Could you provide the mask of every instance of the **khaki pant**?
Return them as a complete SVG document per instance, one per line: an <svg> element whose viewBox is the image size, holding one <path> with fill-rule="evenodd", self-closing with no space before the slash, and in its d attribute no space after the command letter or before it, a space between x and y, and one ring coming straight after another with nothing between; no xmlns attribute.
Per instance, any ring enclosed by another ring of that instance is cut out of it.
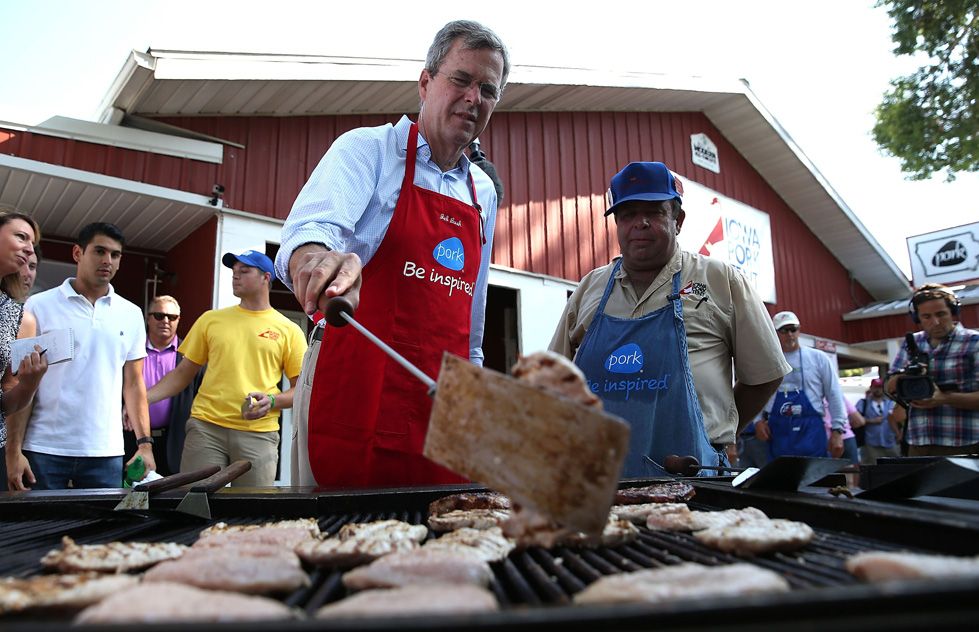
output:
<svg viewBox="0 0 979 632"><path fill-rule="evenodd" d="M896 445L891 447L874 446L866 444L860 448L861 459L861 463L865 465L874 465L879 458L890 457L900 457L900 446Z"/></svg>
<svg viewBox="0 0 979 632"><path fill-rule="evenodd" d="M230 429L192 417L186 422L186 436L181 461L181 472L189 472L213 465L224 467L235 461L243 459L252 462L252 468L231 483L235 486L262 487L274 485L275 475L278 458L279 431L253 432Z"/></svg>
<svg viewBox="0 0 979 632"><path fill-rule="evenodd" d="M310 397L321 341L312 339L304 356L300 377L294 391L292 423L293 427L291 457L291 485L296 486L316 486L308 456L308 428L309 406Z"/></svg>

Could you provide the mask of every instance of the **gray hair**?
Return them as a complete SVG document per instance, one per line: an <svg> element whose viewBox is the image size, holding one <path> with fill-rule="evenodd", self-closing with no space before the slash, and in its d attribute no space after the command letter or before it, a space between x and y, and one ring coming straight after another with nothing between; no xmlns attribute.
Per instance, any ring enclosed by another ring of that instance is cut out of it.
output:
<svg viewBox="0 0 979 632"><path fill-rule="evenodd" d="M510 67L509 54L501 39L491 30L475 21L463 20L457 20L448 23L437 33L428 51L425 64L425 68L432 76L436 75L454 43L457 39L462 38L462 48L466 50L478 50L489 49L500 53L503 60L503 69L500 88L501 92L506 85Z"/></svg>

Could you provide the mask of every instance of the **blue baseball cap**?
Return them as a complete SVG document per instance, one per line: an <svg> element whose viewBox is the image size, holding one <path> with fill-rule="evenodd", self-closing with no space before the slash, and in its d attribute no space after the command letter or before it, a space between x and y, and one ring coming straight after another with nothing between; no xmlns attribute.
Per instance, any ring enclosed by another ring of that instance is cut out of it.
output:
<svg viewBox="0 0 979 632"><path fill-rule="evenodd" d="M612 214L620 204L633 200L652 201L662 201L676 199L682 202L683 185L670 171L663 162L632 162L615 175L612 179L609 191L612 203L604 215Z"/></svg>
<svg viewBox="0 0 979 632"><path fill-rule="evenodd" d="M246 265L257 268L264 272L268 273L275 277L274 267L271 259L263 253L252 250L247 250L238 254L228 252L222 256L222 261L223 265L232 269L235 262L238 261Z"/></svg>

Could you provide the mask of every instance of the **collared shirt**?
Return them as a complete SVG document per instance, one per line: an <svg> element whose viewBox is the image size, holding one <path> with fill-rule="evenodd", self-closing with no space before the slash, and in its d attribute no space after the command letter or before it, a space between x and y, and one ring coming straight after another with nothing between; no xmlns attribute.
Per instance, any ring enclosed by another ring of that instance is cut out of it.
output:
<svg viewBox="0 0 979 632"><path fill-rule="evenodd" d="M896 405L894 401L882 398L878 399L867 397L858 402L857 408L865 418L870 419L881 417L883 421L874 424L868 423L865 427L865 443L870 446L885 447L894 447L897 443L897 438L888 421L888 417Z"/></svg>
<svg viewBox="0 0 979 632"><path fill-rule="evenodd" d="M677 252L641 296L637 295L625 272L620 269L605 309L607 315L618 318L639 318L670 304L667 299L674 273L681 271L681 296L690 365L708 436L712 443L734 443L738 420L733 391L734 378L745 384L758 385L777 379L788 372L773 325L761 299L739 271L718 260L682 251L677 247ZM569 358L574 357L593 319L614 267L614 262L586 274L568 302L549 348Z"/></svg>
<svg viewBox="0 0 979 632"><path fill-rule="evenodd" d="M955 384L960 392L979 392L979 331L968 329L957 323L952 331L938 346L933 348L927 332L917 332L914 337L919 350L928 355L928 374L937 385ZM925 409L911 407L908 428L908 441L910 445L930 445L961 446L979 443L979 412L947 406ZM907 344L902 344L891 366L891 371L902 369L908 364Z"/></svg>
<svg viewBox="0 0 979 632"><path fill-rule="evenodd" d="M60 286L31 296L24 307L36 317L38 334L59 329L71 329L74 337L74 356L72 360L52 365L41 379L22 449L51 455L86 457L120 456L124 452L121 415L124 364L146 356L144 316L141 309L116 293L110 284L106 295L97 299L94 305L75 291L70 277Z"/></svg>
<svg viewBox="0 0 979 632"><path fill-rule="evenodd" d="M297 198L282 229L282 242L276 258L276 275L292 290L288 264L294 250L307 243L321 243L334 250L358 254L364 266L368 265L384 238L398 200L405 171L410 120L405 115L397 124L355 129L338 137L313 172ZM492 180L463 154L455 168L444 172L432 159L430 147L419 132L418 138L415 180L416 185L471 204L473 200L469 179L470 172L475 182L485 237L473 300L470 339L470 360L482 365L482 344L488 276L497 209L497 196Z"/></svg>
<svg viewBox="0 0 979 632"><path fill-rule="evenodd" d="M164 376L175 368L177 359L177 349L179 342L176 336L162 349L157 349L147 337L146 349L147 355L143 365L143 377L147 390L159 382ZM152 429L162 428L168 426L172 402L171 398L167 398L158 402L149 405L150 424Z"/></svg>
<svg viewBox="0 0 979 632"><path fill-rule="evenodd" d="M785 391L796 391L803 390L811 405L822 414L830 413L830 428L845 430L847 415L843 397L837 374L829 357L826 353L813 348L802 346L797 350L783 354L792 370L783 380L778 390ZM773 396L765 406L765 411L770 413L775 397ZM823 404L824 397L827 402Z"/></svg>

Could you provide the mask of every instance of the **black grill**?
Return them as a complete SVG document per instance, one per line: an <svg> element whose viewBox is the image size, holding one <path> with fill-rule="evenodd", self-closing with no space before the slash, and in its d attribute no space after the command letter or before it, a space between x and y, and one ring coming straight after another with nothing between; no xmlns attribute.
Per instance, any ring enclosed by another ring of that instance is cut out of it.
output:
<svg viewBox="0 0 979 632"><path fill-rule="evenodd" d="M979 589L979 580L906 583L885 588L859 583L842 567L847 556L866 550L946 551L971 532L971 548L958 553L974 553L979 544L979 516L861 502L792 494L745 493L720 483L697 483L698 494L690 506L706 510L753 505L772 516L807 520L816 530L816 539L799 553L762 555L750 561L784 576L793 590L787 594L731 599L702 599L655 606L576 607L571 604L573 595L603 575L692 561L708 565L721 565L741 560L701 545L691 535L649 531L643 527L638 541L609 549L533 548L512 553L508 559L493 565L494 577L490 587L504 610L491 616L333 621L300 620L287 625L297 629L404 629L439 628L514 629L529 625L554 629L590 629L602 624L618 629L647 627L655 620L657 629L746 625L776 628L799 619L802 606L808 619L845 627L917 627L925 613L931 626L975 621L979 607L971 602ZM0 502L0 552L0 575L27 576L41 572L38 560L67 534L81 544L118 540L165 541L191 544L206 524L188 524L165 517L120 522L106 511L116 499L78 503L77 497L39 502ZM225 489L210 501L216 518L232 524L248 524L277 519L318 516L321 531L333 535L346 523L392 518L423 524L428 501L453 490L380 491L355 494L249 494ZM321 606L346 596L339 572L312 568L310 586L282 597L285 603L311 615ZM32 614L0 620L9 629L41 629L65 625L66 617ZM915 541L916 531L907 524L928 524L931 535L927 541ZM173 508L179 497L156 499L159 507ZM105 512L108 517L69 517L74 510L82 513ZM270 629L236 623L226 629ZM55 519L33 515L53 512L66 517ZM864 532L880 533L881 525L889 525L878 538ZM180 624L181 630L199 626Z"/></svg>

